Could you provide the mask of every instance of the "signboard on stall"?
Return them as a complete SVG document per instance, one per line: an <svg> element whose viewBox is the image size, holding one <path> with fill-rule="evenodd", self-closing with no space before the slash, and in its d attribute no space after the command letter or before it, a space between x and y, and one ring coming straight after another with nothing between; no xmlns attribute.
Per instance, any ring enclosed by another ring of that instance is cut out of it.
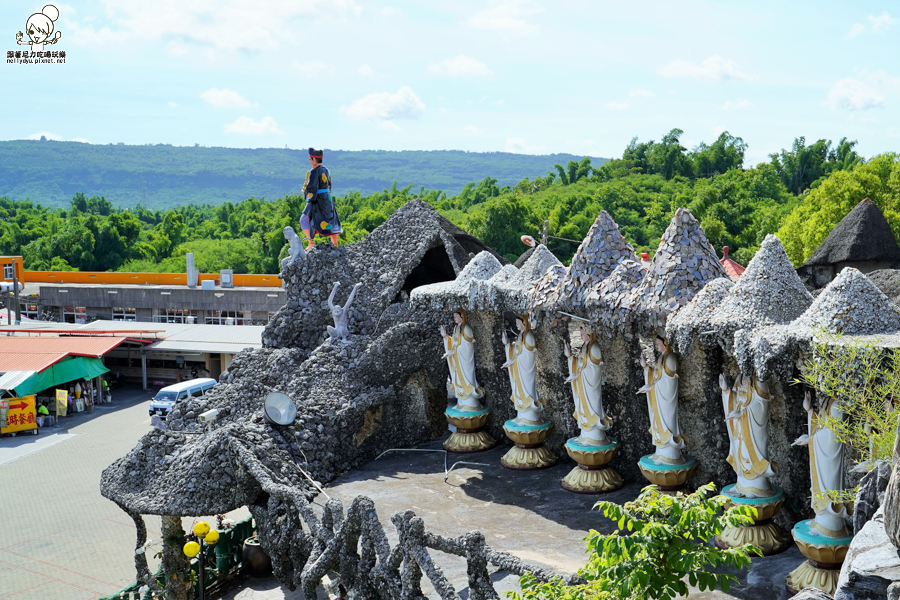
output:
<svg viewBox="0 0 900 600"><path fill-rule="evenodd" d="M0 400L0 428L3 428L7 426L7 416L9 408L9 400Z"/></svg>
<svg viewBox="0 0 900 600"><path fill-rule="evenodd" d="M68 394L67 390L62 390L56 389L57 417L65 417L67 414Z"/></svg>
<svg viewBox="0 0 900 600"><path fill-rule="evenodd" d="M3 401L8 403L8 411L6 417L6 426L0 429L0 433L5 434L37 429L35 410L35 396L26 396L21 398L13 398Z"/></svg>

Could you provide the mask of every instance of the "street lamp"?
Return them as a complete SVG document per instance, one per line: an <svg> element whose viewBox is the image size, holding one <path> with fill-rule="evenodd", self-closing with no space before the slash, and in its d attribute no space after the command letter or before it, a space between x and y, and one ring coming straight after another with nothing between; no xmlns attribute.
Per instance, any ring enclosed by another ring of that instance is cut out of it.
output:
<svg viewBox="0 0 900 600"><path fill-rule="evenodd" d="M184 554L189 558L193 558L199 555L198 568L200 600L204 600L205 596L205 577L204 573L205 555L205 548L208 546L214 546L219 540L219 532L211 529L209 524L204 521L197 522L193 528L193 532L198 538L200 543L192 541L186 543L183 548Z"/></svg>

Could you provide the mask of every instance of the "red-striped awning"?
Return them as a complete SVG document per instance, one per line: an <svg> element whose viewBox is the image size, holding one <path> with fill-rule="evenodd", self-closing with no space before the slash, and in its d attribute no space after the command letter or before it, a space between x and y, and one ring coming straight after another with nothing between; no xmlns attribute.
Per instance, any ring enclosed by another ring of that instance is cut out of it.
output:
<svg viewBox="0 0 900 600"><path fill-rule="evenodd" d="M69 356L100 357L127 340L125 337L27 337L11 336L9 337L0 337L0 373L12 371L32 371L39 372Z"/></svg>

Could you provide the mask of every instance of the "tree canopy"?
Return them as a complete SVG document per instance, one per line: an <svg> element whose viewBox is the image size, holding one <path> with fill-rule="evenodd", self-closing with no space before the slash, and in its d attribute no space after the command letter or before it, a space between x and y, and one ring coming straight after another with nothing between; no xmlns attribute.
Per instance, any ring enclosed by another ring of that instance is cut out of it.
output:
<svg viewBox="0 0 900 600"><path fill-rule="evenodd" d="M688 151L680 142L682 130L672 129L657 142L632 140L620 158L594 165L589 156L554 165L551 171L505 186L492 176L465 184L458 194L397 183L371 194L351 192L335 197L344 229L342 244L358 241L386 220L394 211L413 198L421 198L455 224L477 236L512 262L526 249L519 237L525 233L539 238L545 220L549 231L548 247L567 264L601 209L608 212L637 251L653 252L677 207L687 206L698 219L714 247L730 246L732 258L745 265L768 233L778 233L794 264L801 265L842 217L866 196L883 210L896 235L900 233L900 157L888 153L866 160L854 151L855 143L844 138L835 146L823 139L808 147L802 136L768 162L746 169L743 164L747 145L726 131L710 144L702 143ZM184 272L186 252L194 252L197 267L206 272L230 267L237 273L276 273L288 247L281 230L288 224L297 228L305 203L302 197L288 193L273 201L252 197L236 202L189 204L159 211L140 205L123 209L116 199L77 192L66 208L51 208L28 200L15 201L0 197L0 253L23 255L27 270L99 270Z"/></svg>

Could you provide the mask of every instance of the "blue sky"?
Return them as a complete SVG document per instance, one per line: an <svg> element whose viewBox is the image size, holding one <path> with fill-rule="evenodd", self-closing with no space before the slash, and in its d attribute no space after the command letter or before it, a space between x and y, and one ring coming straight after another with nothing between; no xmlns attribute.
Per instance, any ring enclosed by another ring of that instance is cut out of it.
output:
<svg viewBox="0 0 900 600"><path fill-rule="evenodd" d="M398 1L338 0L78 0L56 4L61 14L54 25L63 37L51 49L67 51L66 65L0 65L2 86L0 139L25 139L43 134L56 139L106 143L303 148L311 145L336 149L450 149L619 156L631 138L658 139L674 126L684 130L683 143L689 148L726 130L749 143L748 164L759 162L803 134L809 140L851 138L865 156L900 148L900 4L887 2L753 2L545 0ZM0 6L0 51L17 50L15 35L44 3L14 0Z"/></svg>

